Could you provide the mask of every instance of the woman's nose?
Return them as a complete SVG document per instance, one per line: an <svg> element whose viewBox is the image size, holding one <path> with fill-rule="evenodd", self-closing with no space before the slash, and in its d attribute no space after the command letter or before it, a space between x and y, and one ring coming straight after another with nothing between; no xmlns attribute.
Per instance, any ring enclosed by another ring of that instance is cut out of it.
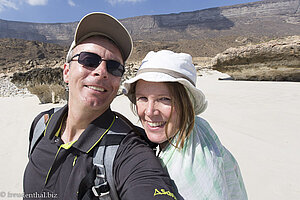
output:
<svg viewBox="0 0 300 200"><path fill-rule="evenodd" d="M157 110L155 102L151 101L148 101L145 111L145 114L149 116L154 115L156 115L158 112L158 110Z"/></svg>

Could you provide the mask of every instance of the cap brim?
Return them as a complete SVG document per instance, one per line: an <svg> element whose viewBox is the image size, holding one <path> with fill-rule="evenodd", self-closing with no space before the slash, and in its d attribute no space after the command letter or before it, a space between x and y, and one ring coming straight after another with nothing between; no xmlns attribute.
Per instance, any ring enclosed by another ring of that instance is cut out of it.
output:
<svg viewBox="0 0 300 200"><path fill-rule="evenodd" d="M131 53L133 45L132 43L132 39L126 28L115 18L108 14L99 12L95 12L87 15L82 18L77 27L74 40L75 42L75 46L77 45L85 39L94 35L101 35L107 37L113 41L119 48L123 56L124 62L127 60Z"/></svg>

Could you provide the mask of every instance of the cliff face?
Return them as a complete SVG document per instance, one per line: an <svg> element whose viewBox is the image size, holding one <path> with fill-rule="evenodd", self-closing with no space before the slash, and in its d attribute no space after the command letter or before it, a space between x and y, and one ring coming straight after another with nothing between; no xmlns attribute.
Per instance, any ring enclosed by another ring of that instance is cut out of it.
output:
<svg viewBox="0 0 300 200"><path fill-rule="evenodd" d="M147 16L142 16L124 19L120 20L128 29L132 35L134 40L146 40L167 41L183 39L192 39L211 38L231 35L244 36L276 36L295 35L300 34L300 10L299 8L300 0L269 0L257 2L217 8L215 8L175 14ZM50 24L32 23L16 22L0 20L0 38L6 38L6 37L57 43L68 44L72 41L72 36L74 32L77 22L71 23Z"/></svg>
<svg viewBox="0 0 300 200"><path fill-rule="evenodd" d="M125 19L121 21L129 29L135 40L148 40L165 41L185 39L191 40L205 38L211 38L222 37L232 35L249 37L250 36L268 36L272 37L277 36L295 35L300 33L300 19L299 0L279 0L277 1L263 1L226 7L214 8L189 12L174 14L150 16L143 16Z"/></svg>
<svg viewBox="0 0 300 200"><path fill-rule="evenodd" d="M32 40L44 42L48 42L61 43L63 44L72 42L71 35L73 34L77 24L77 22L72 23L50 24L35 23L19 22L0 20L0 38L15 38L19 39Z"/></svg>
<svg viewBox="0 0 300 200"><path fill-rule="evenodd" d="M250 24L254 23L257 21L263 22L264 21L268 22L272 21L290 24L300 24L299 0L279 0L277 1L261 1L252 3L216 8L214 8L190 12L175 14L135 17L122 20L123 23L131 30L133 35L137 34L142 31L157 30L167 28L178 30L183 30L194 27L200 30L225 30L245 23Z"/></svg>

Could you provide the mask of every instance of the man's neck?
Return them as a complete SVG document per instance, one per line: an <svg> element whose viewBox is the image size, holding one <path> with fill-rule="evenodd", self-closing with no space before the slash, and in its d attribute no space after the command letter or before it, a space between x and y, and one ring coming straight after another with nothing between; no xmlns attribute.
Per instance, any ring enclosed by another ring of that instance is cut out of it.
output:
<svg viewBox="0 0 300 200"><path fill-rule="evenodd" d="M83 132L88 126L88 125L98 117L104 113L106 109L102 111L98 110L94 110L78 108L74 108L73 106L69 104L68 113L68 114L64 122L65 124L65 128L66 129L62 130L61 139L66 143L78 140L78 139Z"/></svg>

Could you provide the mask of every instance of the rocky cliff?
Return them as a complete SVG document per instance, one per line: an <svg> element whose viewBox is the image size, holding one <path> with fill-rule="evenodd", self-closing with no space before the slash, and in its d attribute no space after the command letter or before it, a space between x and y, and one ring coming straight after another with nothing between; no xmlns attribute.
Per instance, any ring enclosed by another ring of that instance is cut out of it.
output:
<svg viewBox="0 0 300 200"><path fill-rule="evenodd" d="M257 2L224 7L207 9L198 11L164 15L148 16L143 16L125 19L122 21L131 32L135 39L149 39L164 40L187 39L197 39L205 37L214 37L222 35L229 35L233 33L235 35L278 35L287 35L286 30L288 29L282 29L283 27L288 28L290 34L299 34L300 20L299 0L274 0L272 1L261 1ZM160 34L155 33L159 30ZM165 33L169 30L168 34Z"/></svg>
<svg viewBox="0 0 300 200"><path fill-rule="evenodd" d="M214 57L212 61L212 68L228 74L235 80L252 80L283 81L300 81L300 36L290 36L292 37L283 38L259 44L235 48L230 48Z"/></svg>
<svg viewBox="0 0 300 200"><path fill-rule="evenodd" d="M63 44L70 43L72 40L71 35L73 35L75 29L78 22L70 23L55 23L51 24L41 23L34 23L20 22L12 21L0 20L0 38L15 38L19 39L32 40L44 42L48 42L59 43Z"/></svg>
<svg viewBox="0 0 300 200"><path fill-rule="evenodd" d="M300 0L267 0L251 3L223 7L172 14L147 16L143 16L121 19L121 22L127 27L133 38L140 48L147 48L148 42L161 42L163 46L174 46L173 41L179 41L178 48L183 49L186 45L185 41L189 41L190 47L185 51L195 56L213 56L230 47L235 47L241 45L236 39L242 37L248 38L243 42L259 42L266 39L291 35L300 35L300 10L299 8ZM70 44L77 22L69 23L49 24L16 22L0 20L0 38L6 38L6 37L57 43L62 44ZM134 54L132 58L137 59L144 56L144 54ZM202 43L205 43L205 48ZM199 55L199 50L202 55Z"/></svg>

